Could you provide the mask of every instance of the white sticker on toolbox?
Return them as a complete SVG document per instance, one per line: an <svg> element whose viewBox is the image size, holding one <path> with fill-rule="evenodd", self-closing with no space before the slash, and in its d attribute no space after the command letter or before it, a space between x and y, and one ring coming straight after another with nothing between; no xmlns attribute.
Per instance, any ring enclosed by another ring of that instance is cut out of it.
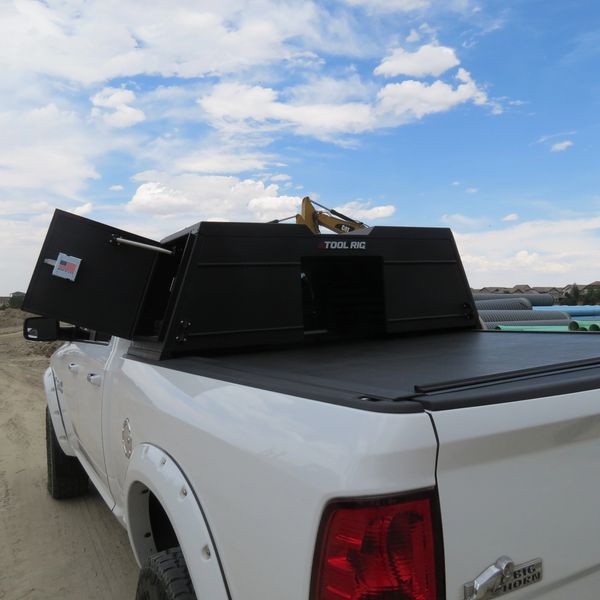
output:
<svg viewBox="0 0 600 600"><path fill-rule="evenodd" d="M80 258L67 255L61 252L57 258L52 273L52 275L72 281L75 281L81 262Z"/></svg>

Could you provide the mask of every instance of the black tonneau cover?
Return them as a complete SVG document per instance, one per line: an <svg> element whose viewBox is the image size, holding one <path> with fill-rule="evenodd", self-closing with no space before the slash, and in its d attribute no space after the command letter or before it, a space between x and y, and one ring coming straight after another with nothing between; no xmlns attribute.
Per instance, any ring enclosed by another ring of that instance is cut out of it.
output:
<svg viewBox="0 0 600 600"><path fill-rule="evenodd" d="M600 335L584 333L546 333L478 331L456 332L321 344L305 347L239 353L215 357L187 357L154 362L158 366L263 389L369 410L385 412L417 412L425 409L433 411L535 398L579 391L600 387Z"/></svg>

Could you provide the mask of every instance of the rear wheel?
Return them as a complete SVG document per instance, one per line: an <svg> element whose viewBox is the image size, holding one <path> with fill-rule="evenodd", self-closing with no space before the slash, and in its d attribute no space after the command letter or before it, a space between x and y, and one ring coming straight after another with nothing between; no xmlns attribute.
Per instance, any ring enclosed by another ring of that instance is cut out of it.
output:
<svg viewBox="0 0 600 600"><path fill-rule="evenodd" d="M140 571L136 596L136 600L197 600L183 554L178 546L152 555Z"/></svg>
<svg viewBox="0 0 600 600"><path fill-rule="evenodd" d="M55 499L71 498L85 494L89 488L89 482L87 474L76 457L67 456L61 449L56 436L48 408L46 408L46 439L47 461L47 486L50 496Z"/></svg>

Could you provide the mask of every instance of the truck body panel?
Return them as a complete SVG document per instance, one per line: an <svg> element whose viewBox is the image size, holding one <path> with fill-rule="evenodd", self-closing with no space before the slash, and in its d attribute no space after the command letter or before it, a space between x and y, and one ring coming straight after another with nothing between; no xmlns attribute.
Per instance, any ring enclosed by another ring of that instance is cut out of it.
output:
<svg viewBox="0 0 600 600"><path fill-rule="evenodd" d="M199 500L214 538L234 600L307 599L317 530L325 503L334 498L378 495L435 487L436 441L429 417L424 413L391 415L361 411L208 378L125 358L114 352L105 381L104 446L113 450L107 454L108 477L118 507L125 502L127 491L124 487L129 462L121 448L123 420L130 420L134 446L150 442L176 459Z"/></svg>
<svg viewBox="0 0 600 600"><path fill-rule="evenodd" d="M218 356L145 361L127 354L131 342L114 337L108 345L77 342L64 346L52 357L52 368L62 382L61 409L72 448L89 471L88 457L101 448L103 460L96 463L91 474L108 504L127 526L127 498L133 484L123 443L125 419L131 428L132 448L150 443L175 461L191 487L211 531L231 596L236 600L274 599L307 600L320 517L332 499L363 498L437 487L440 501L448 598L462 598L463 586L503 554L520 563L541 557L545 569L542 582L513 596L554 600L565 597L595 598L600 530L595 514L595 496L600 473L600 400L593 386L596 375L594 343L572 346L571 361L561 361L562 351L538 340L551 338L532 334L496 334L465 332L319 347ZM563 379L572 376L571 393L558 387L555 395L521 399L522 385L543 389L541 380ZM91 384L87 375L102 372L101 387ZM515 350L506 354L493 354L489 348ZM421 387L415 383L443 381Z"/></svg>
<svg viewBox="0 0 600 600"><path fill-rule="evenodd" d="M447 598L462 598L463 586L505 554L519 564L538 558L543 560L543 577L539 583L514 594L514 598L542 598L546 600L564 600L568 598L591 600L597 598L600 579L600 521L598 517L598 483L600 479L600 391L588 391L497 405L435 412L433 418L440 446L437 472L446 559Z"/></svg>

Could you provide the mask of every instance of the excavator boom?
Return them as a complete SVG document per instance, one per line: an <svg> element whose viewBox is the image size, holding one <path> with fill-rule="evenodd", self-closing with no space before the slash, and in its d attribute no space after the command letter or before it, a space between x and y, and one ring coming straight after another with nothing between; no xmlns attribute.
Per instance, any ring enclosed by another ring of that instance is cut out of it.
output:
<svg viewBox="0 0 600 600"><path fill-rule="evenodd" d="M319 225L336 233L341 234L348 233L355 230L367 228L368 226L332 209L328 209L311 200L308 196L302 199L301 213L296 215L296 223L305 225L315 234L320 234ZM315 204L326 210L320 211L315 208Z"/></svg>

